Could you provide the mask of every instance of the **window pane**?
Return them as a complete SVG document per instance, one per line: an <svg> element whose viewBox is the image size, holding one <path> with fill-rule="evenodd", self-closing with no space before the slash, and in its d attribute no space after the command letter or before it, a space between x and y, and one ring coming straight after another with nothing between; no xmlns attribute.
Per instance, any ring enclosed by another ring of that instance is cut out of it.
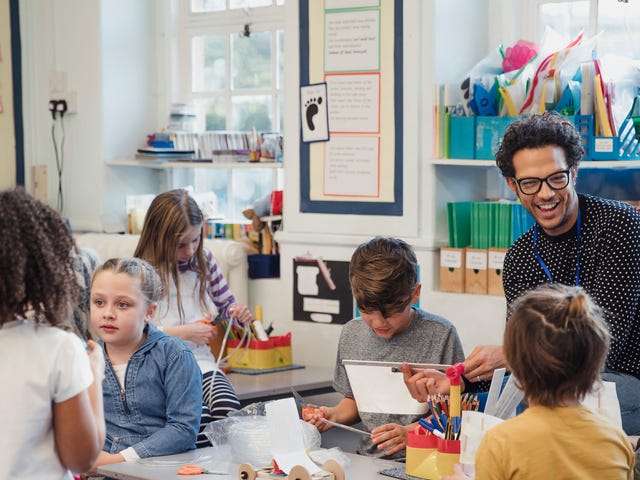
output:
<svg viewBox="0 0 640 480"><path fill-rule="evenodd" d="M272 130L272 101L271 96L265 95L257 96L235 96L232 98L231 129L235 130L250 131L254 125L257 131L268 131Z"/></svg>
<svg viewBox="0 0 640 480"><path fill-rule="evenodd" d="M232 69L232 89L236 90L243 89L270 88L272 84L271 49L271 32L258 32L252 34L248 37L233 35L231 37L232 49L232 57L231 61Z"/></svg>
<svg viewBox="0 0 640 480"><path fill-rule="evenodd" d="M273 4L273 0L230 0L230 9L247 8L270 6Z"/></svg>
<svg viewBox="0 0 640 480"><path fill-rule="evenodd" d="M574 2L556 3L544 3L540 5L539 20L539 24L542 30L539 38L543 38L544 30L545 27L550 27L557 33L563 35L562 45L557 48L563 48L569 40L575 38L581 30L588 33L589 25L589 1L572 1Z"/></svg>
<svg viewBox="0 0 640 480"><path fill-rule="evenodd" d="M640 59L640 4L636 1L631 1L628 3L624 3L617 0L599 0L598 5L598 31L603 32L598 41L598 56L601 57L606 54L615 54L627 56L636 59Z"/></svg>
<svg viewBox="0 0 640 480"><path fill-rule="evenodd" d="M195 102L197 107L197 131L222 130L226 130L226 102L223 97L206 100L200 100Z"/></svg>
<svg viewBox="0 0 640 480"><path fill-rule="evenodd" d="M232 181L233 197L229 200L232 205L231 211L233 212L234 220L246 222L247 221L242 215L243 210L252 206L258 200L262 199L271 193L274 187L274 169L257 169L247 168L245 169L234 169L232 176Z"/></svg>
<svg viewBox="0 0 640 480"><path fill-rule="evenodd" d="M200 36L192 38L192 87L194 92L218 91L226 89L226 56L225 35L211 35L209 36Z"/></svg>
<svg viewBox="0 0 640 480"><path fill-rule="evenodd" d="M278 67L277 72L278 77L277 80L277 89L284 89L284 30L278 30L276 34L277 38L277 63Z"/></svg>
<svg viewBox="0 0 640 480"><path fill-rule="evenodd" d="M279 123L278 128L279 128L278 132L284 132L284 96L282 95L278 95L277 101L278 107L278 117Z"/></svg>
<svg viewBox="0 0 640 480"><path fill-rule="evenodd" d="M225 10L225 0L191 0L191 12L205 12L218 11Z"/></svg>

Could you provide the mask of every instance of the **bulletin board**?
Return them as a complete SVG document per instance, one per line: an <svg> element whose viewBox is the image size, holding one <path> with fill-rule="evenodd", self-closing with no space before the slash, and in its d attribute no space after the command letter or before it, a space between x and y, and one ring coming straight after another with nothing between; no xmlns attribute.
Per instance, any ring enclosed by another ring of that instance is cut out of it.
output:
<svg viewBox="0 0 640 480"><path fill-rule="evenodd" d="M300 74L301 94L300 109L302 134L300 144L300 212L321 213L403 216L403 174L403 84L402 71L403 13L401 0L300 0ZM309 130L325 123L322 114L326 111L327 136L317 135L309 142Z"/></svg>

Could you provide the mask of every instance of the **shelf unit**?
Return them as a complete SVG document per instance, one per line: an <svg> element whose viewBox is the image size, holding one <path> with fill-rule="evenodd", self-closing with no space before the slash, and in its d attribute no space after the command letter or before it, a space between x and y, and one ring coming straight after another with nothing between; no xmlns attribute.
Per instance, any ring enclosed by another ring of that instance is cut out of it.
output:
<svg viewBox="0 0 640 480"><path fill-rule="evenodd" d="M224 193L222 198L230 199L235 198L233 175L235 171L244 171L243 174L256 175L258 173L250 173L246 170L255 169L262 170L265 176L271 173L272 183L267 188L274 190L282 189L283 181L283 162L261 162L205 161L200 160L196 161L172 159L171 158L153 159L119 158L120 159L105 160L105 165L117 171L123 168L142 172L142 176L146 176L145 172L157 172L156 177L150 181L152 193L156 194L185 185L193 185L196 191L208 191L211 179L219 176L214 170L227 170L231 172L222 175L229 175L228 180L224 182ZM237 205L233 206L229 205L225 211L229 215L229 221L242 221L241 212L242 208ZM249 199L246 204L251 204Z"/></svg>
<svg viewBox="0 0 640 480"><path fill-rule="evenodd" d="M278 169L283 168L283 162L233 162L203 161L181 161L165 159L155 160L151 159L147 160L133 159L117 159L105 161L105 164L110 166L133 167L160 169L187 168L229 168L233 169L252 168Z"/></svg>
<svg viewBox="0 0 640 480"><path fill-rule="evenodd" d="M631 160L591 161L581 161L579 167L581 169L605 169L628 168L640 168L640 160ZM445 165L469 167L497 167L494 160L453 159L446 158L448 159L434 159L430 162L434 165Z"/></svg>

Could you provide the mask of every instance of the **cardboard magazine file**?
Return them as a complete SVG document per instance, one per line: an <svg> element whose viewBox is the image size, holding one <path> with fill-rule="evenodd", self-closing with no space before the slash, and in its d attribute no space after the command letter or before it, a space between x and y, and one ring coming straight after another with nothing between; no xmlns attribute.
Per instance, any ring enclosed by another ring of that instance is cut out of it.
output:
<svg viewBox="0 0 640 480"><path fill-rule="evenodd" d="M487 287L487 292L489 295L504 296L503 279L503 270L504 260L507 249L490 248L488 252L488 269L487 274L488 278Z"/></svg>
<svg viewBox="0 0 640 480"><path fill-rule="evenodd" d="M267 370L284 367L292 365L291 333L287 333L286 335L269 337L269 340L254 340L244 341L229 339L227 345L228 364L233 368L256 370Z"/></svg>
<svg viewBox="0 0 640 480"><path fill-rule="evenodd" d="M465 293L480 294L487 294L487 267L488 253L486 249L477 249L467 248L465 255Z"/></svg>
<svg viewBox="0 0 640 480"><path fill-rule="evenodd" d="M440 253L440 291L458 293L463 293L465 286L465 250L461 248L441 248Z"/></svg>

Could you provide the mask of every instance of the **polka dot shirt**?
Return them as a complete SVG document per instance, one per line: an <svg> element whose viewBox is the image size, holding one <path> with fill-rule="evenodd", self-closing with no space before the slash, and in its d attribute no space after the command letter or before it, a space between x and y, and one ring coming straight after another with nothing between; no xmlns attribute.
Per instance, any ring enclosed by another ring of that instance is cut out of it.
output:
<svg viewBox="0 0 640 480"><path fill-rule="evenodd" d="M612 336L611 346L607 361L607 368L640 377L640 213L630 206L620 202L579 194L579 206L581 214L580 247L580 274L579 283L603 310ZM508 308L518 296L529 290L549 281L534 254L532 228L513 243L505 257L503 276L504 289ZM548 268L554 282L569 285L575 285L578 250L576 225L570 231L555 237L549 236L538 227L537 250Z"/></svg>

